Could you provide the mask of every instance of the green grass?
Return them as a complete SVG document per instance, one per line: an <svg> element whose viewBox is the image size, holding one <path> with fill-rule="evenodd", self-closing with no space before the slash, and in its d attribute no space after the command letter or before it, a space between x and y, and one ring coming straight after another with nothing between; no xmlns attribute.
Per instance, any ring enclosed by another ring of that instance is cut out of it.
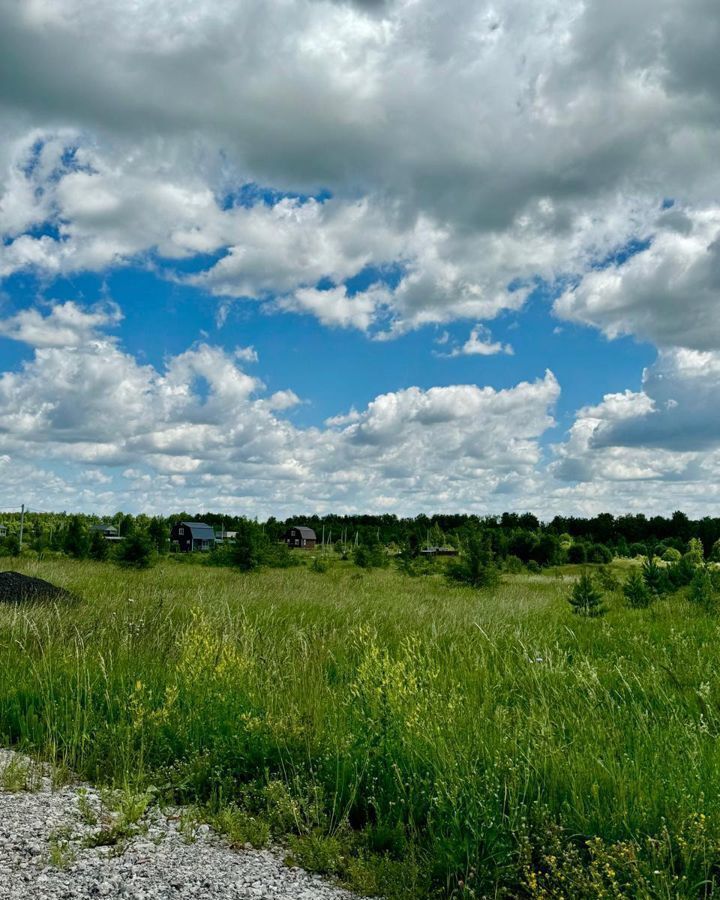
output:
<svg viewBox="0 0 720 900"><path fill-rule="evenodd" d="M720 626L680 597L661 601L646 610L625 610L619 594L608 597L608 615L592 621L572 615L566 599L574 572L509 578L491 593L449 586L440 576L417 578L335 564L322 575L304 567L242 575L227 569L165 563L147 572L121 571L109 564L65 561L0 560L0 568L16 568L74 591L85 601L72 607L0 607L0 741L44 755L98 784L203 808L239 845L286 837L291 858L363 890L393 896L710 897L720 868Z"/></svg>

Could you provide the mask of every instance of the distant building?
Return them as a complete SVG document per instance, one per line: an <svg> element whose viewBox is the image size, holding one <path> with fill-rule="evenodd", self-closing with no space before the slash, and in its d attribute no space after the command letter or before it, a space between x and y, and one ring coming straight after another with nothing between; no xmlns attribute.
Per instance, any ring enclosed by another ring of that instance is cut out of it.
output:
<svg viewBox="0 0 720 900"><path fill-rule="evenodd" d="M428 556L457 556L459 553L458 549L448 546L441 547L428 547L424 548L419 552L423 555Z"/></svg>
<svg viewBox="0 0 720 900"><path fill-rule="evenodd" d="M216 542L221 543L228 541L233 541L237 535L237 531L229 531L222 529L215 531L215 538Z"/></svg>
<svg viewBox="0 0 720 900"><path fill-rule="evenodd" d="M7 526L0 524L0 539L6 537L8 532Z"/></svg>
<svg viewBox="0 0 720 900"><path fill-rule="evenodd" d="M210 525L200 522L180 522L173 526L171 532L171 542L178 545L181 552L206 551L211 549L215 546L216 540L214 530Z"/></svg>
<svg viewBox="0 0 720 900"><path fill-rule="evenodd" d="M314 530L306 526L293 526L286 531L282 537L282 541L287 544L289 548L314 549L317 543L317 539Z"/></svg>
<svg viewBox="0 0 720 900"><path fill-rule="evenodd" d="M90 535L97 533L102 534L107 541L118 541L122 540L119 534L118 528L109 524L102 523L90 526Z"/></svg>

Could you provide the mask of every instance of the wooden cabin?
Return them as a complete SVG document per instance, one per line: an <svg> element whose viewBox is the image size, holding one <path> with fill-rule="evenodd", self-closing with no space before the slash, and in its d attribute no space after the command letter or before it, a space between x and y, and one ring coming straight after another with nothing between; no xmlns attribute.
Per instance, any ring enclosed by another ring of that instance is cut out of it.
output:
<svg viewBox="0 0 720 900"><path fill-rule="evenodd" d="M214 530L210 525L200 522L179 522L172 527L171 534L171 543L177 546L181 552L207 551L214 548L216 541Z"/></svg>
<svg viewBox="0 0 720 900"><path fill-rule="evenodd" d="M290 548L308 549L312 549L316 547L317 541L316 534L312 528L305 526L293 526L286 531L282 537L282 541Z"/></svg>

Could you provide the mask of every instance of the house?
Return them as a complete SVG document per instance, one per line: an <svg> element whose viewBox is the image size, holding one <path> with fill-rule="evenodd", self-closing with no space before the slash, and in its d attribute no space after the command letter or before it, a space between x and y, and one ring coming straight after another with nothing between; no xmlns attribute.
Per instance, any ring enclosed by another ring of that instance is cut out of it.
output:
<svg viewBox="0 0 720 900"><path fill-rule="evenodd" d="M176 544L182 552L203 551L210 550L215 546L216 540L214 530L210 525L200 522L178 522L171 529L171 543Z"/></svg>
<svg viewBox="0 0 720 900"><path fill-rule="evenodd" d="M6 537L8 532L7 526L0 524L0 539L2 539Z"/></svg>
<svg viewBox="0 0 720 900"><path fill-rule="evenodd" d="M455 556L459 555L458 549L450 546L434 547L430 547L428 546L420 551L421 555L428 556Z"/></svg>
<svg viewBox="0 0 720 900"><path fill-rule="evenodd" d="M286 531L281 539L288 547L293 548L311 549L315 548L317 541L314 530L306 526L293 526Z"/></svg>
<svg viewBox="0 0 720 900"><path fill-rule="evenodd" d="M108 541L118 541L122 540L119 534L118 528L109 524L102 523L90 526L90 535L97 533L101 534Z"/></svg>
<svg viewBox="0 0 720 900"><path fill-rule="evenodd" d="M224 529L219 530L215 531L215 539L217 543L223 543L227 541L234 541L237 535L237 531L228 531Z"/></svg>

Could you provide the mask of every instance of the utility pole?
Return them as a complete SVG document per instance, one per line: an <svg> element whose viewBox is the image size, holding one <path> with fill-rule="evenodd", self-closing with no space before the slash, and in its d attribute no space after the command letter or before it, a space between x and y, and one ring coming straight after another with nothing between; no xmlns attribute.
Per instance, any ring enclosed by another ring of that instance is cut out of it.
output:
<svg viewBox="0 0 720 900"><path fill-rule="evenodd" d="M19 534L19 548L22 552L23 533L24 527L24 522L25 506L23 503L21 507L20 533Z"/></svg>

